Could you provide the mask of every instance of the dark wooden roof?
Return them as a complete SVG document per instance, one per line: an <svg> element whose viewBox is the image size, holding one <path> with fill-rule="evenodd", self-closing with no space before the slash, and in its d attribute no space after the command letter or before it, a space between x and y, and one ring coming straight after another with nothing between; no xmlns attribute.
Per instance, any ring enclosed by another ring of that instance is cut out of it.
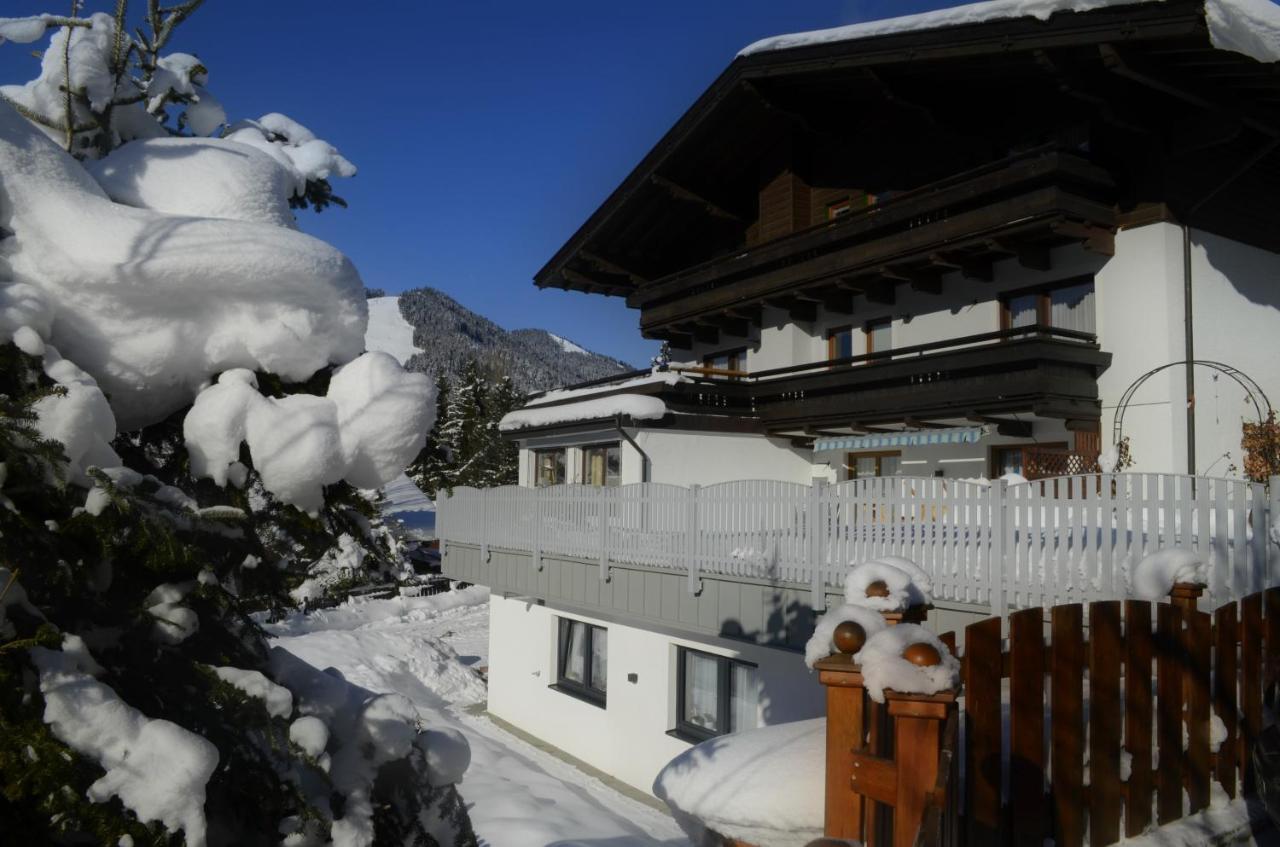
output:
<svg viewBox="0 0 1280 847"><path fill-rule="evenodd" d="M1275 199L1280 192L1280 67L1212 48L1204 18L1203 0L1171 0L1055 15L1046 21L1022 18L764 52L737 58L534 278L537 285L627 296L691 267L741 250L746 229L755 217L760 170L769 151L796 138L823 172L810 174L816 181L861 186L871 191L909 190L1050 142L1073 150L1110 174L1116 187L1115 204L1121 213L1148 204L1165 204L1178 221L1280 252Z"/></svg>

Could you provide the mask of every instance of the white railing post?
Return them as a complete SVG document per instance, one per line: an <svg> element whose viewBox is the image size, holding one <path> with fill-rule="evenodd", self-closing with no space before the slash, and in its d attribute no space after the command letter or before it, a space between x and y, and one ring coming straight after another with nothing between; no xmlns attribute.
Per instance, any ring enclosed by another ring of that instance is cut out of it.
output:
<svg viewBox="0 0 1280 847"><path fill-rule="evenodd" d="M826 610L824 571L822 560L822 542L824 533L819 528L825 523L822 519L822 503L826 484L825 480L816 479L810 484L807 525L808 539L808 560L811 571L811 606L818 613Z"/></svg>
<svg viewBox="0 0 1280 847"><path fill-rule="evenodd" d="M608 542L609 506L610 500L609 493L611 489L602 486L597 497L599 522L599 551L598 566L600 581L606 583L609 579L609 549Z"/></svg>
<svg viewBox="0 0 1280 847"><path fill-rule="evenodd" d="M540 572L543 568L542 561L542 520L543 514L542 503L544 499L543 494L546 488L533 488L533 496L533 542L532 559L535 570Z"/></svg>
<svg viewBox="0 0 1280 847"><path fill-rule="evenodd" d="M481 560L487 563L489 560L489 547L488 542L489 534L488 527L489 523L488 518L488 507L489 493L488 489L480 489L481 497L481 517L480 536Z"/></svg>
<svg viewBox="0 0 1280 847"><path fill-rule="evenodd" d="M1007 610L1006 581L1006 558L1009 552L1007 543L1007 518L1008 480L998 479L992 482L990 494L991 498L990 506L991 514L989 568L989 598L992 615L1003 617Z"/></svg>
<svg viewBox="0 0 1280 847"><path fill-rule="evenodd" d="M688 534L686 546L686 560L688 576L687 588L689 593L695 595L699 594L702 589L701 581L698 571L699 522L698 518L699 498L700 485L695 484L689 487L689 503L687 525Z"/></svg>
<svg viewBox="0 0 1280 847"><path fill-rule="evenodd" d="M1280 586L1280 534L1275 533L1275 528L1280 525L1280 476L1271 476L1268 482L1268 504L1264 520L1266 569L1268 580L1267 587Z"/></svg>

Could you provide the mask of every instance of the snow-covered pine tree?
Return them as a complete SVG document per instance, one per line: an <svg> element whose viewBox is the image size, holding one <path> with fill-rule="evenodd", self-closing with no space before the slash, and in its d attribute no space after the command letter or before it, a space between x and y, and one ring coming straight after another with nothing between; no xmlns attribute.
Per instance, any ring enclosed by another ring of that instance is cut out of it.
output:
<svg viewBox="0 0 1280 847"><path fill-rule="evenodd" d="M428 433L424 447L406 472L417 486L430 497L434 498L437 492L452 487L452 478L449 472L451 458L448 448L443 442L441 432L448 419L448 406L451 396L450 383L446 375L441 371L437 371L435 378L437 388L436 415L432 429Z"/></svg>
<svg viewBox="0 0 1280 847"><path fill-rule="evenodd" d="M271 647L250 611L283 609L318 560L357 550L362 562L394 567L395 550L363 494L393 479L416 453L436 403L432 385L383 354L361 354L366 313L361 281L348 260L324 243L297 232L288 206L306 198L306 181L353 171L337 151L282 115L271 114L214 138L194 138L206 71L190 55L159 52L197 0L166 9L150 1L136 37L124 25L128 4L117 0L114 14L0 20L0 39L31 42L54 30L37 80L0 89L0 383L0 834L23 844L368 844L472 845L476 842L454 784L461 773L431 771L429 738L407 700L363 691Z"/></svg>
<svg viewBox="0 0 1280 847"><path fill-rule="evenodd" d="M503 417L524 405L524 397L516 388L512 379L504 374L492 387L488 403L489 439L490 437L489 478L488 484L492 486L513 485L518 482L518 448L514 443L503 438L498 426Z"/></svg>

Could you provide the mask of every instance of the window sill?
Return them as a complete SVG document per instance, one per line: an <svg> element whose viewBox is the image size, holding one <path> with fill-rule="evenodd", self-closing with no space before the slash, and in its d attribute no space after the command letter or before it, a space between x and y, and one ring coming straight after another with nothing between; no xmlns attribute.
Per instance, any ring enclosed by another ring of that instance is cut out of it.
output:
<svg viewBox="0 0 1280 847"><path fill-rule="evenodd" d="M574 687L567 686L559 683L548 685L548 688L606 711L607 705L606 695Z"/></svg>
<svg viewBox="0 0 1280 847"><path fill-rule="evenodd" d="M714 738L721 737L717 734L703 734L679 728L666 731L666 735L696 745Z"/></svg>

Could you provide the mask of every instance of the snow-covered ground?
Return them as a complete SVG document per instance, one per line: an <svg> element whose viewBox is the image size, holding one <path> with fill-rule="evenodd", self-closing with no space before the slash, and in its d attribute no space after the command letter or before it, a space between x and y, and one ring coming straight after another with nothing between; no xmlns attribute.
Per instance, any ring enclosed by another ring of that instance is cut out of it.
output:
<svg viewBox="0 0 1280 847"><path fill-rule="evenodd" d="M414 328L403 317L399 308L398 297L390 296L368 299L368 322L365 337L366 350L384 352L394 357L403 365L415 354L425 352L420 348L415 346L413 338Z"/></svg>
<svg viewBox="0 0 1280 847"><path fill-rule="evenodd" d="M511 735L486 718L465 710L486 700L485 682L477 671L488 663L488 591L480 586L430 597L361 601L268 625L274 643L320 669L334 668L351 683L375 692L398 692L412 701L427 728L453 728L465 734L471 746L472 761L460 788L481 844L491 847L582 847L640 847L689 844L672 817L619 793L571 765Z"/></svg>

